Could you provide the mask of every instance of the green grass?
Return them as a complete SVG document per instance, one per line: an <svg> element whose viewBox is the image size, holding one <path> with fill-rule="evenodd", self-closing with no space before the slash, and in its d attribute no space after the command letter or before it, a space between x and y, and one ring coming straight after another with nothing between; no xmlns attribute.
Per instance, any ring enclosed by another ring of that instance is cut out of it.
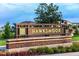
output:
<svg viewBox="0 0 79 59"><path fill-rule="evenodd" d="M79 35L74 35L72 38L73 41L79 41Z"/></svg>
<svg viewBox="0 0 79 59"><path fill-rule="evenodd" d="M0 40L0 46L2 46L6 45L6 40Z"/></svg>

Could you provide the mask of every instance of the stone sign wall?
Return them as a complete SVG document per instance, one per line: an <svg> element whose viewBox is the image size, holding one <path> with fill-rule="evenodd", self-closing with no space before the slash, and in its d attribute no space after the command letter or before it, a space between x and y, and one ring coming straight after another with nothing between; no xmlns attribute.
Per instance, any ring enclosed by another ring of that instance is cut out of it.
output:
<svg viewBox="0 0 79 59"><path fill-rule="evenodd" d="M72 45L71 40L72 39L71 36L56 36L54 37L37 37L23 38L19 38L15 40L13 39L7 40L7 43L6 48L9 49L20 48L27 47L25 48L33 47L37 47L41 46L50 47L48 46L54 47L52 46L57 44L57 46L61 46L59 44L71 44L66 46L67 47ZM65 45L61 45L63 46Z"/></svg>
<svg viewBox="0 0 79 59"><path fill-rule="evenodd" d="M61 24L40 24L30 23L26 23L24 24L16 24L16 38L14 39L10 39L5 42L7 42L6 47L8 50L13 50L11 51L15 50L15 47L18 51L18 48L26 48L27 49L31 47L36 47L45 46L49 46L47 47L52 46L50 47L57 45L58 47L61 43L64 47L63 43L64 44L69 44L65 46L71 46L72 44L72 39L71 41L72 37L66 34L66 26ZM24 38L25 37L27 38Z"/></svg>
<svg viewBox="0 0 79 59"><path fill-rule="evenodd" d="M17 24L16 27L16 37L24 37L37 36L44 36L57 35L61 35L65 34L66 29L65 28L65 27L59 24L29 24L25 23L27 24Z"/></svg>

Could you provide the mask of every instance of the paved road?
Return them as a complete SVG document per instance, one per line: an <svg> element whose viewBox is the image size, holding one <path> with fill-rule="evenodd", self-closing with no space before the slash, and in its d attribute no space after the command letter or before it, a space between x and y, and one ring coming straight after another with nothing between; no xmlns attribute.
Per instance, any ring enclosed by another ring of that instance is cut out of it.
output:
<svg viewBox="0 0 79 59"><path fill-rule="evenodd" d="M2 51L6 50L6 46L0 46L0 51Z"/></svg>
<svg viewBox="0 0 79 59"><path fill-rule="evenodd" d="M66 53L56 54L44 55L45 56L79 56L79 52L72 52L70 53Z"/></svg>

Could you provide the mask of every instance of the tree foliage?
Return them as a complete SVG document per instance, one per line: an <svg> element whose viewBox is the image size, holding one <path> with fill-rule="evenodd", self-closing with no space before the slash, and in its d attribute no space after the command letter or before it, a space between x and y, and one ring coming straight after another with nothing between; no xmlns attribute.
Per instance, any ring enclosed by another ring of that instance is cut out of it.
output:
<svg viewBox="0 0 79 59"><path fill-rule="evenodd" d="M79 35L79 33L78 26L73 26L73 29L75 29L75 33L73 34L78 35Z"/></svg>
<svg viewBox="0 0 79 59"><path fill-rule="evenodd" d="M62 16L61 12L58 11L58 6L53 4L53 3L48 4L44 3L40 3L36 10L35 9L35 13L37 17L35 18L35 22L38 23L59 23L57 22L62 20Z"/></svg>
<svg viewBox="0 0 79 59"><path fill-rule="evenodd" d="M8 21L4 27L4 34L3 35L5 39L9 39L10 37L10 25Z"/></svg>
<svg viewBox="0 0 79 59"><path fill-rule="evenodd" d="M3 32L0 36L1 39L7 39L14 38L15 34L15 24L14 26L10 26L10 24L11 23L7 22L4 27Z"/></svg>

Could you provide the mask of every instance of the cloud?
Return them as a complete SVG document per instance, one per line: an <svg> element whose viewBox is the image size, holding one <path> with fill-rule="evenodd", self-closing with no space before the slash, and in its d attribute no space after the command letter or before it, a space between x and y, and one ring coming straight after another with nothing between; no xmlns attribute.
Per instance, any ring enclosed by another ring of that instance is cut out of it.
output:
<svg viewBox="0 0 79 59"><path fill-rule="evenodd" d="M67 20L74 23L79 23L79 18L67 18L64 20Z"/></svg>
<svg viewBox="0 0 79 59"><path fill-rule="evenodd" d="M34 17L35 19L35 15L34 10L38 7L38 3L0 3L0 24L2 25L6 23L8 21L11 23L19 22L27 20L33 20ZM63 15L63 18L69 20L73 22L79 22L79 19L78 21L79 17L79 6L78 8L79 4L79 3L57 3L59 4L55 3L59 6L59 11L61 11Z"/></svg>
<svg viewBox="0 0 79 59"><path fill-rule="evenodd" d="M75 3L71 4L66 4L64 5L66 10L73 11L75 11L79 9L79 3Z"/></svg>
<svg viewBox="0 0 79 59"><path fill-rule="evenodd" d="M8 3L6 4L6 3L5 4L0 4L0 23L6 23L7 21L10 21L12 24L13 22L18 22L19 20L23 20L26 19L27 20L27 19L32 19L34 17L34 9L37 7L38 4L31 4L31 3L28 4L28 3L26 4L26 3L17 3L17 4ZM3 22L4 19L4 22ZM26 19L26 18L28 18ZM33 17L32 16L33 16ZM26 17L26 18L25 18ZM30 17L30 18L29 18ZM18 21L17 21L18 20Z"/></svg>
<svg viewBox="0 0 79 59"><path fill-rule="evenodd" d="M72 18L71 22L72 20L73 22L73 18L78 18L79 16L79 3L62 3L60 4L61 3L57 4L59 6L59 10L62 12L63 16L64 19L69 18L71 19ZM79 21L79 20L78 19L78 21Z"/></svg>

